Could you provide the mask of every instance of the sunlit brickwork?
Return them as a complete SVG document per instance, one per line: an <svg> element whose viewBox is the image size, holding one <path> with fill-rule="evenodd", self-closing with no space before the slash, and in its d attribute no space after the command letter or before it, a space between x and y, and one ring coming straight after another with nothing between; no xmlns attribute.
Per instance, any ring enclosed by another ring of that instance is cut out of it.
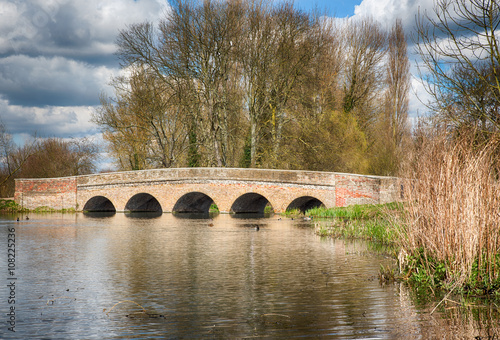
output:
<svg viewBox="0 0 500 340"><path fill-rule="evenodd" d="M163 169L107 173L63 178L41 179L16 179L15 201L26 208L48 207L54 209L70 209L81 210L92 197L101 196L109 199L117 211L125 211L126 204L135 194L148 193L156 199L164 212L171 212L177 201L184 195L195 192L203 193L212 199L223 213L230 212L233 204L238 198L247 193L256 193L266 198L277 213L285 211L292 201L304 196L315 198L328 208L346 206L356 204L372 204L392 202L400 199L400 190L398 178L323 172L253 169L208 168L186 168L182 169Z"/></svg>

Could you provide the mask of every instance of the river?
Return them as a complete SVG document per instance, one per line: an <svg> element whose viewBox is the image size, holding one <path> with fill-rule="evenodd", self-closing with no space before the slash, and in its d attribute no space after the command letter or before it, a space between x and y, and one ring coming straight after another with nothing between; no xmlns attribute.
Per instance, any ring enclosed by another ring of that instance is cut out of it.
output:
<svg viewBox="0 0 500 340"><path fill-rule="evenodd" d="M494 333L490 323L468 321L441 311L430 314L432 304L419 304L409 289L398 283L383 285L378 280L379 266L393 264L394 260L376 251L367 242L338 240L317 237L311 222L275 217L267 218L237 218L227 215L195 219L166 214L157 216L116 214L110 216L76 214L29 215L29 220L16 221L14 217L4 217L0 221L3 266L0 290L0 338L34 339L262 339L316 338L339 339L415 339L443 338L486 339ZM15 247L15 257L7 255L7 249Z"/></svg>

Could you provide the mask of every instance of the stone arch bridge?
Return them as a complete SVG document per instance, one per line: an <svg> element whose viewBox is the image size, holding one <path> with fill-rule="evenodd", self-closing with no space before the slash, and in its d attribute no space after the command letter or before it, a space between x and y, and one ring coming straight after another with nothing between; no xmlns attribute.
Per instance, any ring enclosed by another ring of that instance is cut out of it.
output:
<svg viewBox="0 0 500 340"><path fill-rule="evenodd" d="M221 213L262 213L266 206L271 206L275 213L279 213L295 208L304 211L315 206L336 207L357 204L385 203L400 200L400 189L397 178L325 172L253 169L217 168L178 168L106 173L60 178L28 179L16 179L15 201L24 208L33 209L40 207L56 209L73 209L80 211L151 212L182 212L207 213L212 203L217 205Z"/></svg>

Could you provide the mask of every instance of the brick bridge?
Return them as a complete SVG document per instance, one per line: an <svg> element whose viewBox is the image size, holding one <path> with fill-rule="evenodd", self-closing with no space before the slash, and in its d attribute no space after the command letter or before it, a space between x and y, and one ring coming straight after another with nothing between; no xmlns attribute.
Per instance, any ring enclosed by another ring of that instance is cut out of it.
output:
<svg viewBox="0 0 500 340"><path fill-rule="evenodd" d="M316 206L336 207L357 204L387 203L400 199L400 188L396 178L325 172L279 170L219 168L179 168L107 173L59 178L31 179L16 179L15 201L24 208L33 209L40 207L46 207L54 209L74 209L78 211L99 211L136 212L140 211L161 212L207 212L213 202L217 205L221 213L230 213L263 212L266 205L270 205L277 214L295 208L303 211Z"/></svg>

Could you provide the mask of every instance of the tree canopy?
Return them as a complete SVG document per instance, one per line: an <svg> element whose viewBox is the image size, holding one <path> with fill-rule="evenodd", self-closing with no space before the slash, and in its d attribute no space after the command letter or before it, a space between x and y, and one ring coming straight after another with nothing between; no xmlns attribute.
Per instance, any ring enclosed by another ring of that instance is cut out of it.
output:
<svg viewBox="0 0 500 340"><path fill-rule="evenodd" d="M395 22L391 32L386 32L372 19L335 21L317 12L305 12L294 7L292 2L213 0L199 1L171 0L171 9L160 22L132 24L120 32L117 39L118 57L127 76L113 79L114 96L101 98L101 107L95 113L93 119L101 128L120 169L142 169L162 167L203 166L238 166L393 174L397 171L399 155L407 130L409 75L405 35L400 22Z"/></svg>

